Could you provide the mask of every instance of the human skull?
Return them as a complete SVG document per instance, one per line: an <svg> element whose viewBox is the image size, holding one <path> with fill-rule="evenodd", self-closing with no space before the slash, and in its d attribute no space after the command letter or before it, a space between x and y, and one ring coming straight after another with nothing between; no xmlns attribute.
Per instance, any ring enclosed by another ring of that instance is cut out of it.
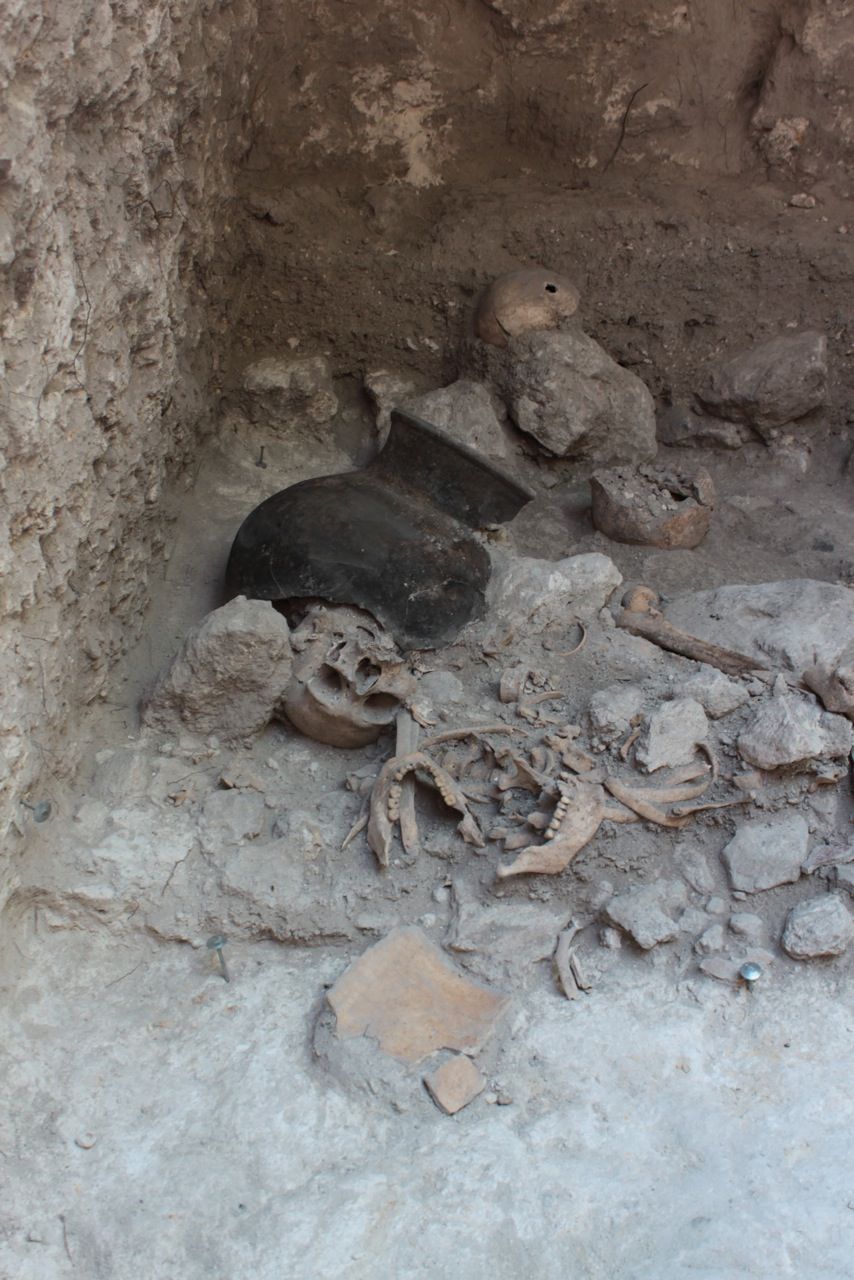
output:
<svg viewBox="0 0 854 1280"><path fill-rule="evenodd" d="M393 722L404 701L414 692L414 680L391 638L369 613L356 608L314 605L291 635L294 660L292 675L279 709L296 728L316 741L343 748L361 747L375 740Z"/></svg>

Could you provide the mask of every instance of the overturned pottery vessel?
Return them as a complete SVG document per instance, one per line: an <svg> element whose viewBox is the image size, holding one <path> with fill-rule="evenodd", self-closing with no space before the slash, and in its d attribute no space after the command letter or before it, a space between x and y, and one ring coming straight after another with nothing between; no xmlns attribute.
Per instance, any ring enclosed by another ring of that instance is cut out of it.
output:
<svg viewBox="0 0 854 1280"><path fill-rule="evenodd" d="M472 531L509 520L533 497L532 492L489 462L414 415L394 409L388 441L376 459L362 470L303 481L270 497L247 517L233 542L226 573L228 594L281 602L302 598L359 606L381 621L404 649L433 648L453 640L465 624L482 613L491 568L488 553Z"/></svg>

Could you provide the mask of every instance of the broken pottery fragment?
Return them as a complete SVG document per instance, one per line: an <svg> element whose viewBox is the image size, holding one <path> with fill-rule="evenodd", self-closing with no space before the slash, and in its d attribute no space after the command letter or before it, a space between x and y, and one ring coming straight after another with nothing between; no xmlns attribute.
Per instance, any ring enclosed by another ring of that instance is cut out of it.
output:
<svg viewBox="0 0 854 1280"><path fill-rule="evenodd" d="M356 608L313 605L290 636L295 656L291 678L282 696L279 711L306 736L331 746L354 748L373 742L393 723L404 702L412 696L416 683L392 639L370 614Z"/></svg>
<svg viewBox="0 0 854 1280"><path fill-rule="evenodd" d="M424 1083L436 1104L448 1115L456 1114L471 1102L483 1091L486 1083L484 1076L470 1058L462 1054L448 1060L433 1072L424 1077Z"/></svg>
<svg viewBox="0 0 854 1280"><path fill-rule="evenodd" d="M684 907L687 901L687 892L682 881L659 881L613 898L605 907L605 915L610 923L618 926L631 936L641 949L648 950L661 943L673 940L680 931L679 925L671 914Z"/></svg>
<svg viewBox="0 0 854 1280"><path fill-rule="evenodd" d="M807 764L811 761L844 757L849 753L854 742L854 730L845 718L824 711L811 699L781 692L763 702L750 723L738 738L738 751L747 762L764 771Z"/></svg>
<svg viewBox="0 0 854 1280"><path fill-rule="evenodd" d="M211 613L189 632L178 654L161 673L141 709L144 726L168 732L187 730L199 735L213 734L226 740L250 737L265 727L290 678L292 658L289 629L285 619L266 601L237 598Z"/></svg>
<svg viewBox="0 0 854 1280"><path fill-rule="evenodd" d="M225 574L228 592L282 602L308 599L361 607L371 613L404 648L433 648L453 640L469 619L482 614L491 565L488 553L473 531L511 519L534 494L489 461L410 413L393 410L389 438L376 459L360 470L308 479L270 496L246 517L233 542Z"/></svg>
<svg viewBox="0 0 854 1280"><path fill-rule="evenodd" d="M682 698L663 703L647 717L639 744L636 751L636 759L649 773L664 767L675 767L689 763L694 759L698 744L705 742L709 731L708 721L701 705L692 698Z"/></svg>
<svg viewBox="0 0 854 1280"><path fill-rule="evenodd" d="M808 578L757 584L735 584L679 596L667 605L666 616L670 623L707 642L728 646L756 659L756 665L800 672L819 663L836 664L854 632L854 591L844 586Z"/></svg>
<svg viewBox="0 0 854 1280"><path fill-rule="evenodd" d="M854 920L839 894L823 894L800 903L791 909L787 918L781 941L784 950L795 959L808 959L841 955L854 939Z"/></svg>
<svg viewBox="0 0 854 1280"><path fill-rule="evenodd" d="M267 357L250 365L243 374L243 398L251 420L275 431L290 432L300 428L321 425L334 417L338 406L328 362L321 356L308 357L291 355Z"/></svg>
<svg viewBox="0 0 854 1280"><path fill-rule="evenodd" d="M825 337L817 332L806 332L776 337L755 346L712 371L698 398L705 408L720 417L750 424L766 437L773 428L800 418L824 403L827 391L827 343Z"/></svg>
<svg viewBox="0 0 854 1280"><path fill-rule="evenodd" d="M376 1041L382 1050L403 1062L416 1063L440 1048L475 1054L484 1046L509 1003L508 998L464 977L419 928L401 926L354 961L326 995L336 1017L336 1033L339 1039L366 1036Z"/></svg>
<svg viewBox="0 0 854 1280"><path fill-rule="evenodd" d="M595 528L613 540L623 543L652 546L667 549L696 547L706 535L715 501L714 485L708 472L701 467L693 471L676 466L664 467L644 465L636 469L624 466L597 472L591 478L592 518Z"/></svg>
<svg viewBox="0 0 854 1280"><path fill-rule="evenodd" d="M580 301L579 292L569 280L544 268L536 267L511 272L499 277L486 289L479 302L475 319L475 332L481 341L502 348L507 346L509 338L525 332L554 329L576 312Z"/></svg>
<svg viewBox="0 0 854 1280"><path fill-rule="evenodd" d="M740 824L735 836L725 847L722 854L733 889L751 893L770 889L783 884L796 882L800 878L802 864L806 856L809 832L805 819L798 814L782 814L760 819L749 819Z"/></svg>

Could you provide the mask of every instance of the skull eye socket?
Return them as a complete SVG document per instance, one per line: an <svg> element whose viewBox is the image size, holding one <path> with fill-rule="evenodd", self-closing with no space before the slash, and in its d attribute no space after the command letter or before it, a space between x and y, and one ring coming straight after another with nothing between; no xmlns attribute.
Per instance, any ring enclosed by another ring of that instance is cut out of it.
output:
<svg viewBox="0 0 854 1280"><path fill-rule="evenodd" d="M354 675L353 685L359 695L365 694L375 685L381 674L381 668L367 657L363 657L357 665Z"/></svg>
<svg viewBox="0 0 854 1280"><path fill-rule="evenodd" d="M318 671L315 679L320 688L329 695L338 696L346 689L346 682L340 672L327 664L323 664Z"/></svg>

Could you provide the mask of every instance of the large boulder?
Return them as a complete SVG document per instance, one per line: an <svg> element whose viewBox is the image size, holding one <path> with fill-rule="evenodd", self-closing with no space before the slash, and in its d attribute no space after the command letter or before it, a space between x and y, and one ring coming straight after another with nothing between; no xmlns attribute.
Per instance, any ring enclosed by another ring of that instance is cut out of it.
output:
<svg viewBox="0 0 854 1280"><path fill-rule="evenodd" d="M644 462L656 456L655 412L652 396L639 377L617 364L599 344L576 328L568 331L529 332L510 339L505 350L483 347L488 374L518 428L535 439L548 453L597 465Z"/></svg>
<svg viewBox="0 0 854 1280"><path fill-rule="evenodd" d="M239 596L207 617L188 634L179 653L158 678L142 707L142 721L147 727L169 732L187 731L201 735L213 734L227 740L246 738L261 730L269 721L290 679L292 663L289 629L285 620L268 601L248 600Z"/></svg>
<svg viewBox="0 0 854 1280"><path fill-rule="evenodd" d="M827 344L824 335L810 331L768 339L711 371L706 384L697 395L703 406L718 417L751 425L764 435L774 428L802 417L823 404L827 393Z"/></svg>
<svg viewBox="0 0 854 1280"><path fill-rule="evenodd" d="M764 770L806 765L813 761L836 759L846 756L851 750L854 742L854 728L845 718L824 711L811 699L780 692L761 704L753 718L738 738L738 751L747 762Z"/></svg>
<svg viewBox="0 0 854 1280"><path fill-rule="evenodd" d="M676 626L704 640L745 653L764 665L801 672L819 662L834 664L854 633L854 590L808 578L750 585L735 584L708 591L695 592L676 598L666 609L667 619Z"/></svg>

